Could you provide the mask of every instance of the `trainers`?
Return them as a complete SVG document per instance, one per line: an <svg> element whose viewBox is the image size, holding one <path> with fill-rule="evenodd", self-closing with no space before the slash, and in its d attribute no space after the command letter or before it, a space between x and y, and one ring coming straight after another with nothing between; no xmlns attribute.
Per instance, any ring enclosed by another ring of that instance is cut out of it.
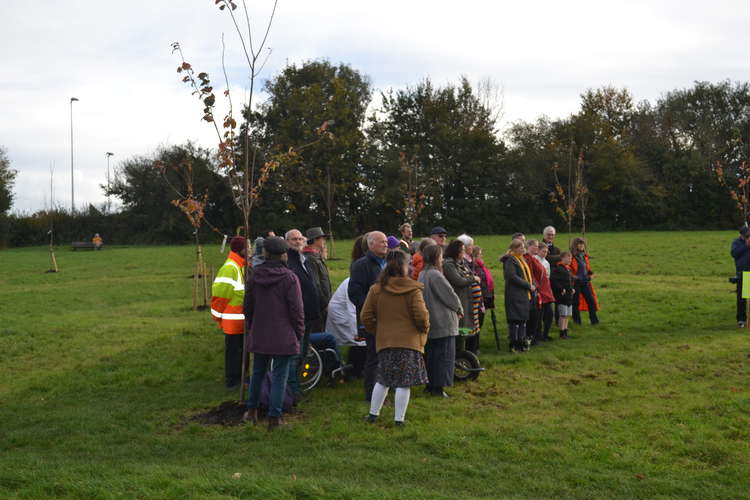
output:
<svg viewBox="0 0 750 500"><path fill-rule="evenodd" d="M371 424L376 422L378 416L373 414L368 414L365 419L367 423L371 423Z"/></svg>
<svg viewBox="0 0 750 500"><path fill-rule="evenodd" d="M396 427L404 427L405 425L405 421L399 421L395 420L394 423Z"/></svg>
<svg viewBox="0 0 750 500"><path fill-rule="evenodd" d="M738 327L740 328L744 328L746 327L746 323L743 321L739 321L738 323Z"/></svg>

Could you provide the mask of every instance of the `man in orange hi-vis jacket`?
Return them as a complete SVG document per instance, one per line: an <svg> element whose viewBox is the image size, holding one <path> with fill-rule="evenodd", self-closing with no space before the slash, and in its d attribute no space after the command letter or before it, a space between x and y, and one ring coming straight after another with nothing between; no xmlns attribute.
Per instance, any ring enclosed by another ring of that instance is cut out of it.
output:
<svg viewBox="0 0 750 500"><path fill-rule="evenodd" d="M219 270L212 286L211 313L213 318L225 334L225 384L228 389L240 385L242 360L244 320L243 308L245 276L246 248L246 240L242 237L234 237L230 242L230 250L227 260Z"/></svg>

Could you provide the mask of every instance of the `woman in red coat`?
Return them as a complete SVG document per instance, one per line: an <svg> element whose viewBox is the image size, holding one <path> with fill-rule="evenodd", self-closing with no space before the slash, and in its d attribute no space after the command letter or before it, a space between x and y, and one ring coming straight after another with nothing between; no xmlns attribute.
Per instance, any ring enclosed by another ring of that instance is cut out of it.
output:
<svg viewBox="0 0 750 500"><path fill-rule="evenodd" d="M573 256L570 267L572 276L574 280L575 292L578 296L578 299L573 301L573 319L576 324L581 324L580 311L588 311L592 326L598 324L599 320L597 314L599 307L598 301L593 286L591 282L594 275L590 266L589 256L586 249L585 239L578 237L573 239L571 246L571 252Z"/></svg>

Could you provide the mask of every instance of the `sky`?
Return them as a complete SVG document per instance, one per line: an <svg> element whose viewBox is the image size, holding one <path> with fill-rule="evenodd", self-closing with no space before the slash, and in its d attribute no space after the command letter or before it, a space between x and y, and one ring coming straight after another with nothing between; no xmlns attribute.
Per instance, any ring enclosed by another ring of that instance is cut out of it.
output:
<svg viewBox="0 0 750 500"><path fill-rule="evenodd" d="M346 63L369 76L376 92L411 86L428 77L437 85L455 83L462 75L475 82L489 78L503 91L500 131L517 120L533 121L543 114L556 119L578 111L582 91L607 85L627 88L637 100L655 101L668 90L691 87L695 81L750 81L750 3L739 1L538 1L534 2L411 0L369 2L346 0L279 0L268 40L271 54L257 85L277 74L285 66L323 57L335 64ZM106 201L101 186L107 182L107 152L112 152L111 173L124 159L150 155L159 147L192 141L213 149L218 141L212 128L200 120L202 107L175 73L180 61L169 45L177 40L194 69L208 72L217 88L221 86L222 33L226 44L226 64L235 101L243 98L249 85L240 44L229 16L214 5L214 0L153 1L75 0L1 0L0 9L0 142L17 172L13 212L30 213L54 205L71 208L71 96L80 99L72 104L73 152L73 181L76 209ZM273 0L247 1L256 45L273 6Z"/></svg>

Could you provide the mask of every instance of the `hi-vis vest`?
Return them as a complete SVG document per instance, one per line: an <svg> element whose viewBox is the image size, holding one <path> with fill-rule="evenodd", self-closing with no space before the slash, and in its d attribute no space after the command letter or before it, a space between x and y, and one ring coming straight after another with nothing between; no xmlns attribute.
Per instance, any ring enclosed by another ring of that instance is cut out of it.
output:
<svg viewBox="0 0 750 500"><path fill-rule="evenodd" d="M213 318L226 334L242 334L244 327L243 303L244 299L244 274L245 260L235 252L230 251L227 260L219 270L212 286L211 313Z"/></svg>

